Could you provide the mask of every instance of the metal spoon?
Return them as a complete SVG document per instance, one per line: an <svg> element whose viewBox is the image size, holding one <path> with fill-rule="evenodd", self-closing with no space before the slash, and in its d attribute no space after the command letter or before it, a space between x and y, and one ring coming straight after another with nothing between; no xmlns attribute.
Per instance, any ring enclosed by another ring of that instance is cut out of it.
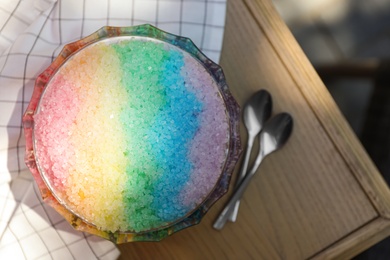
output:
<svg viewBox="0 0 390 260"><path fill-rule="evenodd" d="M266 156L277 150L283 146L287 141L292 133L293 125L293 119L289 114L285 113L281 113L274 117L269 121L265 125L263 130L260 135L260 149L258 155L252 168L246 175L242 181L239 185L235 190L233 195L230 199L216 221L213 226L216 229L221 230L225 224L229 216L233 210L235 204L242 196L249 183L256 172L262 161Z"/></svg>
<svg viewBox="0 0 390 260"><path fill-rule="evenodd" d="M272 109L272 100L271 96L268 91L264 90L260 90L253 95L246 103L244 107L243 114L243 118L244 124L247 130L248 137L247 146L245 152L244 157L239 174L236 180L235 187L243 180L247 171L249 159L251 154L255 137L258 135L264 126L264 123L270 118ZM236 222L240 201L238 200L235 205L233 212L229 215L229 221Z"/></svg>

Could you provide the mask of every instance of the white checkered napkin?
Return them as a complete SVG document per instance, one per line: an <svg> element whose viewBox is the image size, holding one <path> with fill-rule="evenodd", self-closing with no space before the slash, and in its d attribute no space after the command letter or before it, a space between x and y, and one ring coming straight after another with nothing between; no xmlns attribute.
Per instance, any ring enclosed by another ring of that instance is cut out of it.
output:
<svg viewBox="0 0 390 260"><path fill-rule="evenodd" d="M25 142L21 122L22 115L26 108L31 96L35 79L52 61L66 43L77 40L94 32L104 25L125 26L149 23L169 32L189 37L209 57L215 61L219 60L222 44L225 20L226 0L20 0L0 0L0 259L116 259L120 252L111 242L73 230L63 218L51 208L41 202L39 193L29 172L24 163Z"/></svg>

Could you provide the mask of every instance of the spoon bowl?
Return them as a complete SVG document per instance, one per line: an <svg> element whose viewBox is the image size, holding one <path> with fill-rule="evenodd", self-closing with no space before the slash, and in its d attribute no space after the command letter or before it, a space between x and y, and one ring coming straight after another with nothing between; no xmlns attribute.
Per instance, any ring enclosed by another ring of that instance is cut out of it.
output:
<svg viewBox="0 0 390 260"><path fill-rule="evenodd" d="M260 142L261 146L260 149L260 153L263 153L263 156L266 156L282 147L287 141L291 134L293 126L293 122L292 118L289 114L285 113L281 113L269 121L264 128L262 133L260 136Z"/></svg>
<svg viewBox="0 0 390 260"><path fill-rule="evenodd" d="M264 126L265 122L270 118L272 110L272 100L271 96L268 91L264 90L260 90L253 95L247 102L244 106L243 114L243 118L244 124L247 130L249 135L257 135L261 130Z"/></svg>

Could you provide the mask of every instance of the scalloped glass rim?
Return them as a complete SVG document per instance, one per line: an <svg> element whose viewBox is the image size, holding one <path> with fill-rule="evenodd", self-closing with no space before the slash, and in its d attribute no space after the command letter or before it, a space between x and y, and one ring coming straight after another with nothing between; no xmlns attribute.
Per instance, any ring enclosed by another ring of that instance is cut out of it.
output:
<svg viewBox="0 0 390 260"><path fill-rule="evenodd" d="M48 68L37 77L32 97L23 117L23 123L26 140L26 151L25 160L26 164L32 173L41 193L43 200L54 208L77 230L87 232L104 238L116 243L121 243L135 241L158 241L182 229L198 224L209 208L227 192L234 167L238 160L241 150L241 146L239 132L239 120L240 110L239 106L231 94L229 90L221 67L206 57L195 45L189 38L177 36L163 31L149 24L129 27L103 27L94 33L78 41L65 45L61 52ZM200 206L191 215L172 225L161 229L139 233L121 232L117 232L113 233L99 230L94 226L86 222L71 212L57 201L43 180L41 174L38 169L34 154L33 143L33 130L34 120L33 116L38 106L40 98L48 82L62 64L74 53L88 45L104 39L119 36L141 36L160 40L175 46L185 51L190 54L202 64L218 84L219 90L226 106L230 129L230 137L228 151L225 164L219 180L214 189Z"/></svg>

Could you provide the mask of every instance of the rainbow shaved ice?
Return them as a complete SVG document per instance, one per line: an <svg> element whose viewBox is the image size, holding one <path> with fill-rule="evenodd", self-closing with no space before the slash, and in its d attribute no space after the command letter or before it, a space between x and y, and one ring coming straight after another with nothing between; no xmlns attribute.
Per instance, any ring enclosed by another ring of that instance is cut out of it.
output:
<svg viewBox="0 0 390 260"><path fill-rule="evenodd" d="M225 163L229 140L229 125L224 102L212 77L198 61L182 50L161 41L137 37L121 37L100 41L88 46L69 58L59 69L47 85L34 118L35 152L38 166L45 181L59 201L78 216L99 229L111 232L141 232L161 228L181 219L196 209L206 198L218 181Z"/></svg>

